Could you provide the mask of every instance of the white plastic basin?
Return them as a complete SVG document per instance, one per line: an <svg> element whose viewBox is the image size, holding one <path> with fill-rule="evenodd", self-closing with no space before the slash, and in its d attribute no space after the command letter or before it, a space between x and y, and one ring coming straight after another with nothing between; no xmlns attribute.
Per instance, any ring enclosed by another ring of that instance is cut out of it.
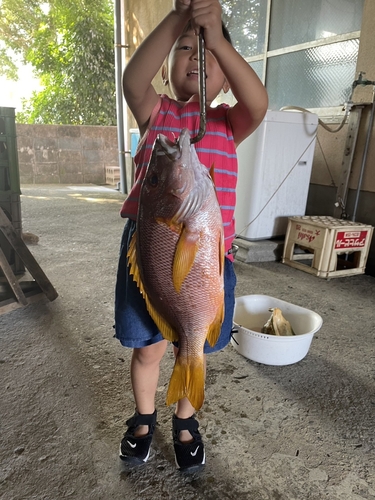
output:
<svg viewBox="0 0 375 500"><path fill-rule="evenodd" d="M276 298L264 295L248 295L239 297L235 301L234 324L238 332L234 333L231 342L234 348L243 356L253 361L268 365L287 365L296 363L304 358L308 353L314 334L321 328L323 321L320 315L307 309ZM296 335L292 336L274 336L260 333L263 326L272 313L268 310L275 307L280 308L284 317L289 321Z"/></svg>

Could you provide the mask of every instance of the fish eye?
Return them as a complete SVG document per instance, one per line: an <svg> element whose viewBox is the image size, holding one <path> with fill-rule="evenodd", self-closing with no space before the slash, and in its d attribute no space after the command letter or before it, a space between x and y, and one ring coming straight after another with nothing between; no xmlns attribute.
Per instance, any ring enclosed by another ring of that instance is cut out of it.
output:
<svg viewBox="0 0 375 500"><path fill-rule="evenodd" d="M153 187L156 187L158 184L158 176L156 174L152 174L149 178L148 180L149 184Z"/></svg>

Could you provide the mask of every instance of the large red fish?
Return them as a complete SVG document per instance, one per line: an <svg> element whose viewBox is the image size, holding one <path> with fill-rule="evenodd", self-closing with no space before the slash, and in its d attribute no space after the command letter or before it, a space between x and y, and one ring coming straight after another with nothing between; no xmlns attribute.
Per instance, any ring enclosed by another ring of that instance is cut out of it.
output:
<svg viewBox="0 0 375 500"><path fill-rule="evenodd" d="M137 229L130 246L128 254L130 270L142 293L151 316L166 340L179 342L179 349L167 394L167 405L186 397L197 411L202 406L204 399L204 381L205 377L203 349L206 338L211 346L216 345L224 315L223 269L224 263L224 243L221 213L212 179L209 170L199 162L194 146L190 144L190 137L188 129L183 129L178 140L174 143L162 134L157 137L141 190L137 221Z"/></svg>

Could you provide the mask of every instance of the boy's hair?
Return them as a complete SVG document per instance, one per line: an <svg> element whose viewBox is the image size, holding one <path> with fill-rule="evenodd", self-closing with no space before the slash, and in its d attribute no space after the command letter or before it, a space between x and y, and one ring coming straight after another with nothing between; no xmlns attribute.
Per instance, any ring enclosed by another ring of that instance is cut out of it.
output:
<svg viewBox="0 0 375 500"><path fill-rule="evenodd" d="M222 32L225 39L232 45L233 45L229 32L223 21L222 22ZM183 31L184 32L192 30L192 26L191 21L190 19Z"/></svg>

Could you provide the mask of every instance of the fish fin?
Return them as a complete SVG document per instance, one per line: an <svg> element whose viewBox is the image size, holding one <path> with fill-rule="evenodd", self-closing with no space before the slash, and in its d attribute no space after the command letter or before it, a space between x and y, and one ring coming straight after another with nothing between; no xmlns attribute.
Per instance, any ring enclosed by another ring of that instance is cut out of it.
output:
<svg viewBox="0 0 375 500"><path fill-rule="evenodd" d="M194 358L190 364L187 359L180 356L177 356L173 372L170 381L167 394L166 403L168 405L175 403L183 398L187 397L191 404L197 411L202 407L204 399L204 392L205 376L203 356Z"/></svg>
<svg viewBox="0 0 375 500"><path fill-rule="evenodd" d="M217 315L215 319L210 326L209 330L208 331L206 339L211 347L214 347L219 337L221 332L221 328L224 318L224 303L223 305L218 311Z"/></svg>
<svg viewBox="0 0 375 500"><path fill-rule="evenodd" d="M213 163L210 168L209 170L209 174L211 178L215 191L216 197L219 203L219 201L216 187L215 180L215 164Z"/></svg>
<svg viewBox="0 0 375 500"><path fill-rule="evenodd" d="M136 243L137 239L136 237L136 233L134 233L130 242L128 250L127 255L129 266L129 272L133 277L133 279L137 284L140 289L140 284L141 280L140 277L139 268L137 264L136 253Z"/></svg>
<svg viewBox="0 0 375 500"><path fill-rule="evenodd" d="M158 224L161 224L167 226L170 230L179 235L181 233L182 229L182 223L177 222L174 218L170 219L171 218L156 217L155 220Z"/></svg>
<svg viewBox="0 0 375 500"><path fill-rule="evenodd" d="M213 162L209 170L209 174L216 189L215 180L215 176L214 171L215 167Z"/></svg>
<svg viewBox="0 0 375 500"><path fill-rule="evenodd" d="M173 284L175 289L179 294L183 283L190 271L194 263L199 246L199 234L188 231L185 225L182 229L176 248L173 264Z"/></svg>
<svg viewBox="0 0 375 500"><path fill-rule="evenodd" d="M163 338L171 342L175 342L178 341L178 334L171 326L157 311L149 299L143 284L136 256L136 233L135 231L130 242L127 255L130 269L129 271L137 285L145 301L147 310L153 320L161 333Z"/></svg>
<svg viewBox="0 0 375 500"><path fill-rule="evenodd" d="M224 237L224 235L223 230L221 227L221 235L219 241L219 271L221 277L224 273L225 252Z"/></svg>
<svg viewBox="0 0 375 500"><path fill-rule="evenodd" d="M175 329L171 327L169 323L158 313L150 302L146 294L145 298L147 310L161 333L164 339L171 342L178 342L178 335L175 330Z"/></svg>

